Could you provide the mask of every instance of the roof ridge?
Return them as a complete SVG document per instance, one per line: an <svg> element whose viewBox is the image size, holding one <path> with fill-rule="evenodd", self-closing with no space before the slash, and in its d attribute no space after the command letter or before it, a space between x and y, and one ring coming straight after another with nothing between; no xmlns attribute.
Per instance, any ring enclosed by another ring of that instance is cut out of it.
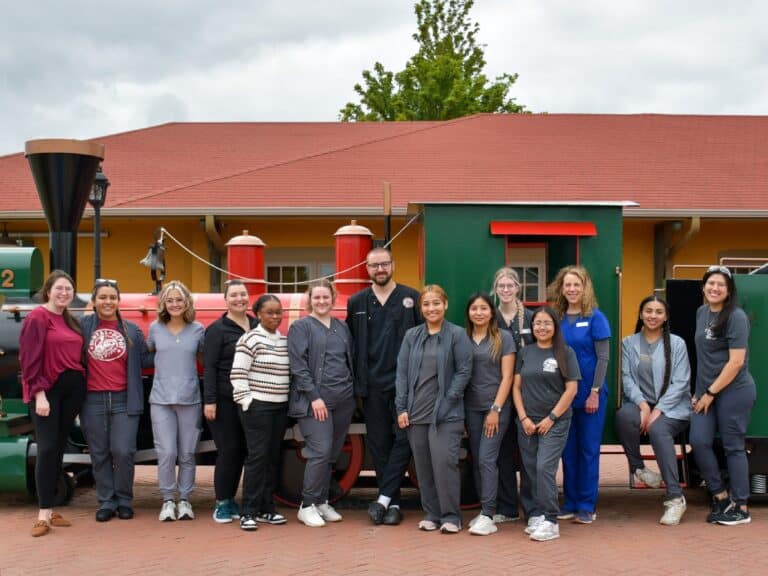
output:
<svg viewBox="0 0 768 576"><path fill-rule="evenodd" d="M409 130L402 133L373 138L369 140L309 154L286 160L274 162L253 168L244 169L234 172L206 178L142 195L127 198L113 207L118 207L125 204L147 199L171 192L175 192L201 185L224 180L244 175L321 157L326 155L349 151L357 148L439 128L462 121L480 118L481 114L469 116L443 121L409 121L409 123L417 124L422 122L430 125L424 126L416 126L413 130Z"/></svg>

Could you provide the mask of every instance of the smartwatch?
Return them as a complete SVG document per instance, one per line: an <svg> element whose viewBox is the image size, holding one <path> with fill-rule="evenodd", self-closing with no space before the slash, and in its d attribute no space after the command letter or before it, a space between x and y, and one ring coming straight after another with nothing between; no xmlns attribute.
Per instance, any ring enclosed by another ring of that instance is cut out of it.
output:
<svg viewBox="0 0 768 576"><path fill-rule="evenodd" d="M502 407L494 403L490 408L490 410L497 413L501 413L502 409Z"/></svg>

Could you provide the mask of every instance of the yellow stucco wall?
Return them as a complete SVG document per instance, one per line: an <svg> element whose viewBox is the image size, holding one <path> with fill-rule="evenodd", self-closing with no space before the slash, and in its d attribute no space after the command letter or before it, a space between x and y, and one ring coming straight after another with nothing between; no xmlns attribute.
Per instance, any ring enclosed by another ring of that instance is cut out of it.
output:
<svg viewBox="0 0 768 576"><path fill-rule="evenodd" d="M653 245L654 223L650 221L625 221L623 228L623 252L622 301L621 328L614 331L623 337L634 332L636 320L637 307L642 299L653 292Z"/></svg>

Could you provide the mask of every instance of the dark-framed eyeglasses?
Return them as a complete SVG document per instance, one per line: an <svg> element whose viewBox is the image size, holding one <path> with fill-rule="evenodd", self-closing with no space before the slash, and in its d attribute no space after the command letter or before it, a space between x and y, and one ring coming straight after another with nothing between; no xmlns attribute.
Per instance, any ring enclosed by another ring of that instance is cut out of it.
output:
<svg viewBox="0 0 768 576"><path fill-rule="evenodd" d="M392 261L386 261L384 262L372 263L368 263L366 264L369 269L374 270L382 269L384 270L389 269L392 265Z"/></svg>
<svg viewBox="0 0 768 576"><path fill-rule="evenodd" d="M94 282L95 287L99 287L108 286L118 288L118 281L114 279L98 278Z"/></svg>
<svg viewBox="0 0 768 576"><path fill-rule="evenodd" d="M732 278L732 274L730 270L726 266L718 265L714 265L707 268L707 273L719 273L723 274L729 278Z"/></svg>

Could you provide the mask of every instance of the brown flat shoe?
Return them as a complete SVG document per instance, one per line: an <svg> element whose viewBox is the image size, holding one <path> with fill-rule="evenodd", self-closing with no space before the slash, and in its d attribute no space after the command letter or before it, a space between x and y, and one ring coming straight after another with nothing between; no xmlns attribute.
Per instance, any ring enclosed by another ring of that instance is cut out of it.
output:
<svg viewBox="0 0 768 576"><path fill-rule="evenodd" d="M50 526L46 521L42 520L38 520L33 526L30 534L34 537L38 537L42 536L46 534L50 531Z"/></svg>
<svg viewBox="0 0 768 576"><path fill-rule="evenodd" d="M68 527L72 524L60 514L56 512L51 514L50 521L50 525L56 527Z"/></svg>

